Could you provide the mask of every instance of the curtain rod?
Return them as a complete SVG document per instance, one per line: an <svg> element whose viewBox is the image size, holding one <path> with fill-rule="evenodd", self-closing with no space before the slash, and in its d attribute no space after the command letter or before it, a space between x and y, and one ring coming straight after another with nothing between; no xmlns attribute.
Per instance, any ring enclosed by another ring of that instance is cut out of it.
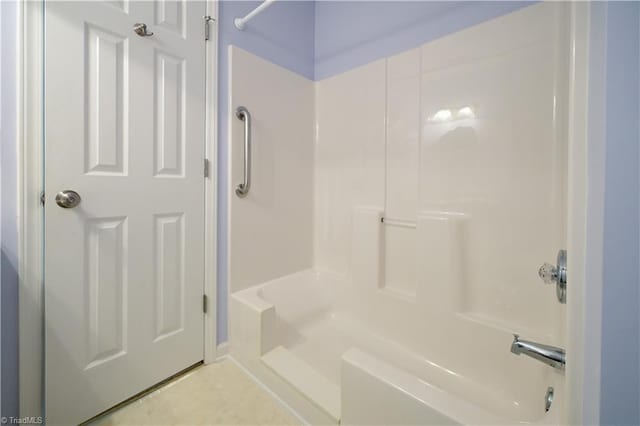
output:
<svg viewBox="0 0 640 426"><path fill-rule="evenodd" d="M252 11L242 18L235 18L234 23L235 27L239 30L244 30L246 23L262 12L277 0L264 0L261 4Z"/></svg>

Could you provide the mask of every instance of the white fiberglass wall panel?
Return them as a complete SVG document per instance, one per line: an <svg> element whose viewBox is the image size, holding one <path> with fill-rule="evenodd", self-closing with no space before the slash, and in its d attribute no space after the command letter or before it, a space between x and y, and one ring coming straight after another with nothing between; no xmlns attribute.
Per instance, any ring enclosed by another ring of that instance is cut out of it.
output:
<svg viewBox="0 0 640 426"><path fill-rule="evenodd" d="M275 65L236 47L230 47L230 76L231 80L229 124L230 134L230 191L229 279L230 291L234 292L278 277L311 267L313 259L313 165L314 93L313 82L297 74ZM248 195L241 199L235 193L235 187L243 180L244 123L237 118L234 111L239 106L245 106L252 116L252 186Z"/></svg>
<svg viewBox="0 0 640 426"><path fill-rule="evenodd" d="M385 134L385 60L380 60L354 70L317 83L316 98L317 141L316 146L316 194L316 266L333 270L343 274L349 273L351 243L352 215L355 206L371 206L380 207L384 202Z"/></svg>
<svg viewBox="0 0 640 426"><path fill-rule="evenodd" d="M425 212L450 212L464 215L465 225L461 239L464 249L459 263L465 274L456 284L461 285L461 310L488 322L537 334L547 339L561 331L559 316L561 305L556 301L554 289L543 285L537 275L538 267L545 261L554 261L558 250L566 247L566 124L568 69L568 41L563 23L564 8L552 5L538 5L425 45L421 52L421 121L419 179L420 184L419 209Z"/></svg>
<svg viewBox="0 0 640 426"><path fill-rule="evenodd" d="M380 254L365 268L359 258L356 272L367 269L380 275L367 286L354 281L353 287L361 310L397 338L404 335L410 347L428 346L422 320L399 327L399 316L449 315L497 330L522 333L532 338L563 345L563 306L557 303L553 287L543 285L536 273L543 262L554 262L557 251L566 246L566 125L568 69L566 8L556 3L532 6L405 52L316 83L316 157L315 264L354 279L354 254L364 251L352 237L365 231L353 232L359 209L381 210L385 222L381 230L371 228L368 233L382 232Z"/></svg>

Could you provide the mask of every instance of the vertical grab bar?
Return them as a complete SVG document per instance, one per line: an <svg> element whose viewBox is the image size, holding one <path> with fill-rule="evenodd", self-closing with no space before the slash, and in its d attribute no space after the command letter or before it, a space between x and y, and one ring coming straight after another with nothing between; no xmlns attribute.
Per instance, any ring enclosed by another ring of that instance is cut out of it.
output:
<svg viewBox="0 0 640 426"><path fill-rule="evenodd" d="M236 195L240 198L244 198L248 195L251 185L251 116L248 110L243 106L238 106L235 112L236 117L240 120L244 122L244 168L243 183L238 184L235 190Z"/></svg>

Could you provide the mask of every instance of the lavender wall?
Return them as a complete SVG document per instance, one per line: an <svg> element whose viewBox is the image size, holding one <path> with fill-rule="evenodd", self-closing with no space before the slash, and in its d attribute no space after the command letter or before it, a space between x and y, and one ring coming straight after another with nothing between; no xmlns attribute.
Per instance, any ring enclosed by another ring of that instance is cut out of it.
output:
<svg viewBox="0 0 640 426"><path fill-rule="evenodd" d="M640 4L636 2L611 2L606 5L607 20L606 37L606 142L603 275L600 424L640 424L640 413L638 403L640 399L640 338L639 295L640 275L639 271L640 251L639 243L640 227L640 131L639 127L640 103L640 45L639 41L640 19Z"/></svg>
<svg viewBox="0 0 640 426"><path fill-rule="evenodd" d="M461 2L425 1L316 1L315 38L315 79L319 80L340 73L382 57L393 55L462 29L505 14L532 4L531 2L505 2L465 1Z"/></svg>

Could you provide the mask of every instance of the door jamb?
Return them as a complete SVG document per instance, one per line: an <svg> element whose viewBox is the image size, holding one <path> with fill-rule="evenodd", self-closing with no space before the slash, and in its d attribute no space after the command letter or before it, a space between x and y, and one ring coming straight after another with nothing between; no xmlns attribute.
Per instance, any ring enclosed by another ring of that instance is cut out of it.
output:
<svg viewBox="0 0 640 426"><path fill-rule="evenodd" d="M43 412L44 357L43 240L44 212L40 203L40 194L43 188L43 151L42 147L43 129L43 31L44 7L43 2L19 2L17 33L18 40L17 105L17 193L19 280L19 416L41 416Z"/></svg>
<svg viewBox="0 0 640 426"><path fill-rule="evenodd" d="M19 276L19 413L21 417L43 415L44 405L44 275L43 265L44 243L44 211L40 202L40 195L44 185L43 167L44 163L42 144L44 128L43 124L44 66L43 59L44 37L43 31L44 1L25 1L18 4L17 41L17 99L16 103L17 121L16 143L17 151L17 197ZM205 179L205 245L204 249L205 263L204 293L208 299L208 309L204 316L204 363L210 363L216 360L217 300L217 204L218 182L214 168ZM205 156L213 168L217 166L218 152L217 148L218 40L218 0L206 0L206 14L213 18L210 24L210 40L205 43L206 54L206 107Z"/></svg>
<svg viewBox="0 0 640 426"><path fill-rule="evenodd" d="M605 159L606 91L606 4L571 2L571 71L568 160L568 269L570 276L567 301L566 336L567 349L566 392L567 398L565 419L568 424L598 424L600 420L602 288L603 284L603 256Z"/></svg>
<svg viewBox="0 0 640 426"><path fill-rule="evenodd" d="M205 80L206 92L206 110L205 157L208 161L209 173L205 180L205 248L204 252L205 264L205 272L204 293L208 300L204 328L204 360L205 364L213 362L217 359L217 209L218 181L217 177L218 151L217 137L218 131L218 31L218 0L206 0L206 14L212 19L208 21L209 29L209 40L205 42L206 54L206 76Z"/></svg>

